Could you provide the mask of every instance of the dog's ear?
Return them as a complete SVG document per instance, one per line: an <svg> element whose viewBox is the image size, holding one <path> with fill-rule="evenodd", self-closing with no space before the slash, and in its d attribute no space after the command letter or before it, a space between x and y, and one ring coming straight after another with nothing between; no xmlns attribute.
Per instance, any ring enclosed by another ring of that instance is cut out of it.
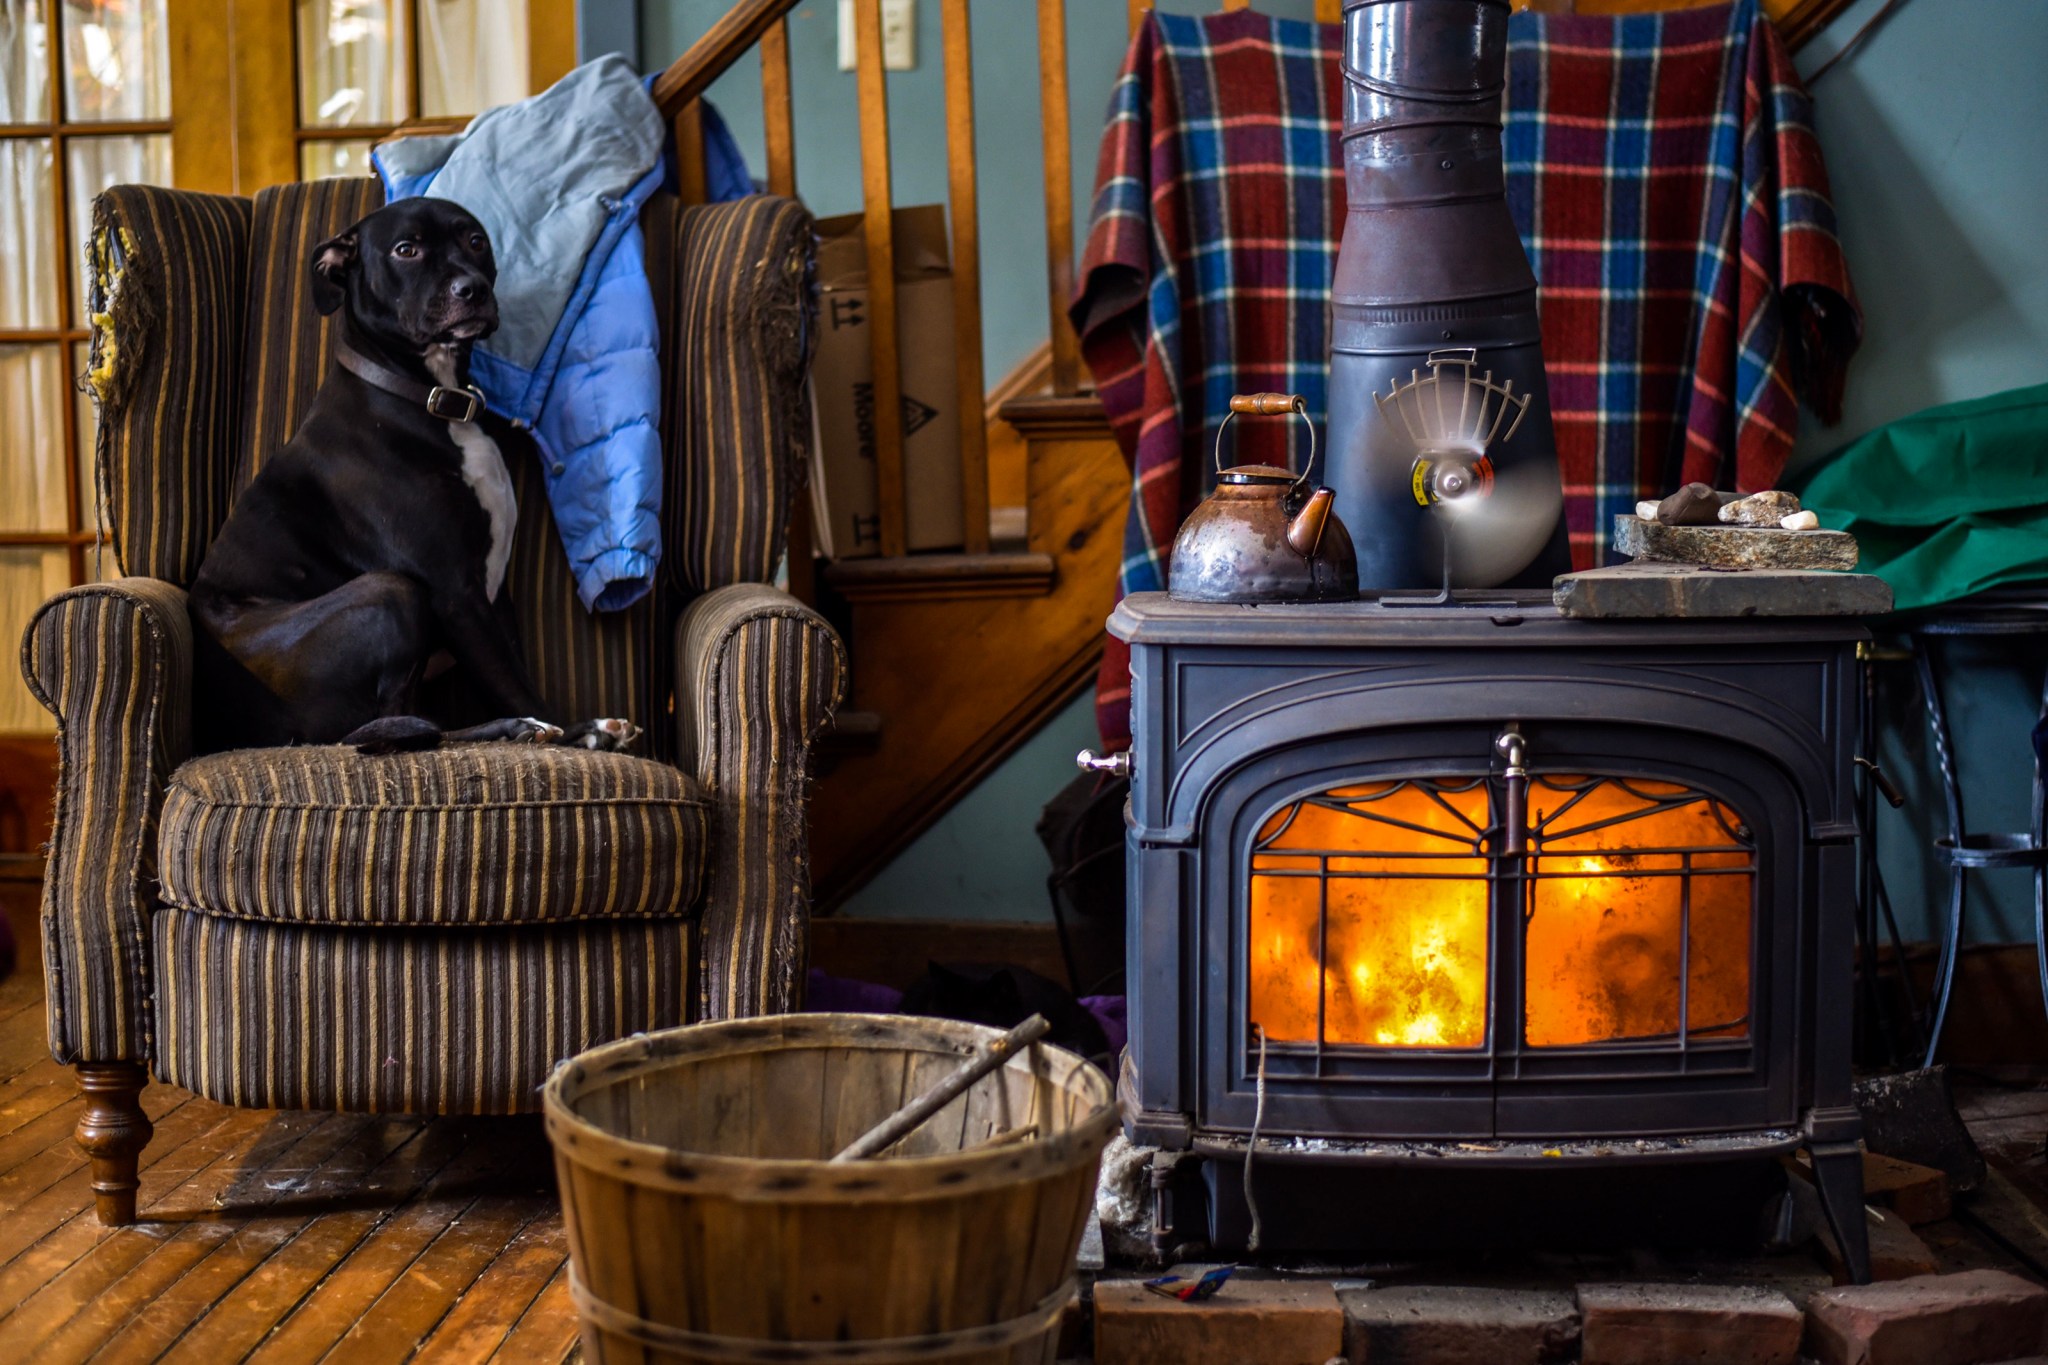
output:
<svg viewBox="0 0 2048 1365"><path fill-rule="evenodd" d="M333 314L346 300L346 283L348 275L356 266L358 254L358 237L355 228L351 229L323 243L315 249L310 263L312 294L317 311L323 315Z"/></svg>

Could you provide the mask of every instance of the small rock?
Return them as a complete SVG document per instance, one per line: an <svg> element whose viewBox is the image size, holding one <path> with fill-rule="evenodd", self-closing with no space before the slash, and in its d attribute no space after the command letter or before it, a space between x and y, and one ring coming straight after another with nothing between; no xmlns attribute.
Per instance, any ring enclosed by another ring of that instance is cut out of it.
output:
<svg viewBox="0 0 2048 1365"><path fill-rule="evenodd" d="M1950 1275L1930 1275L1870 1285L1838 1288L1817 1294L1808 1302L1804 1350L1826 1365L1972 1365L1976 1362L2007 1360L2039 1352L2048 1323L2048 1290L2001 1270L1980 1270Z"/></svg>
<svg viewBox="0 0 2048 1365"><path fill-rule="evenodd" d="M1703 482L1692 482L1655 505L1654 515L1638 512L1646 520L1655 520L1667 525L1708 525L1716 522L1721 507L1728 499Z"/></svg>
<svg viewBox="0 0 2048 1365"><path fill-rule="evenodd" d="M1782 519L1780 525L1782 529L1793 531L1809 531L1818 529L1820 524L1817 514L1810 510L1801 510Z"/></svg>
<svg viewBox="0 0 2048 1365"><path fill-rule="evenodd" d="M1651 520L1657 517L1660 504L1653 500L1647 500L1636 503L1636 515L1646 520Z"/></svg>
<svg viewBox="0 0 2048 1365"><path fill-rule="evenodd" d="M1793 494L1779 490L1772 490L1754 494L1729 503L1719 508L1718 519L1722 524L1759 527L1779 527L1785 518L1802 510L1798 500Z"/></svg>

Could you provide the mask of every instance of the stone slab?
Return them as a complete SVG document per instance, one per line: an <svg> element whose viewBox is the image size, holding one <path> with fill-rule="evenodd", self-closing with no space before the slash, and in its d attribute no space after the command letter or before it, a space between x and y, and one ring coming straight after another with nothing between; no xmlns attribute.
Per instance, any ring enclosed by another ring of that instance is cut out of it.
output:
<svg viewBox="0 0 2048 1365"><path fill-rule="evenodd" d="M2048 1290L2003 1270L1979 1270L1949 1275L1930 1275L1870 1285L1841 1287L1815 1295L1808 1303L1804 1349L1824 1365L1973 1365L2040 1354L2048 1328Z"/></svg>
<svg viewBox="0 0 2048 1365"><path fill-rule="evenodd" d="M1345 1315L1329 1282L1235 1278L1230 1280L1212 1299L1188 1304L1148 1291L1140 1280L1102 1280L1093 1288L1094 1358L1096 1365L1236 1365L1253 1360L1266 1365L1324 1365L1343 1354ZM1181 1268L1180 1274L1200 1273Z"/></svg>
<svg viewBox="0 0 2048 1365"><path fill-rule="evenodd" d="M1822 529L1805 531L1727 526L1675 526L1645 520L1630 513L1615 516L1613 546L1616 552L1635 558L1726 567L1853 571L1858 561L1858 544L1849 533Z"/></svg>
<svg viewBox="0 0 2048 1365"><path fill-rule="evenodd" d="M1804 1316L1784 1294L1761 1287L1662 1283L1620 1283L1580 1285L1577 1295L1581 1324L1583 1365L1797 1365Z"/></svg>
<svg viewBox="0 0 2048 1365"><path fill-rule="evenodd" d="M1570 1295L1560 1292L1468 1287L1400 1286L1341 1292L1348 1359L1370 1365L1541 1365L1571 1359L1578 1336L1576 1307Z"/></svg>
<svg viewBox="0 0 2048 1365"><path fill-rule="evenodd" d="M1873 575L1796 569L1716 569L1700 566L1638 560L1631 563L1561 575L1554 583L1553 602L1561 615L1575 619L1872 616L1890 612L1894 600L1890 588Z"/></svg>

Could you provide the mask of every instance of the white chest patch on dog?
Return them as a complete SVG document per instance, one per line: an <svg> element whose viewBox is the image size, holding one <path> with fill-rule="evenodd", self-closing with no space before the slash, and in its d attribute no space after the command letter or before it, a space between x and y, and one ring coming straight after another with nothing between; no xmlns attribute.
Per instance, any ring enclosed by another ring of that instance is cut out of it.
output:
<svg viewBox="0 0 2048 1365"><path fill-rule="evenodd" d="M449 430L463 457L462 473L489 519L491 541L485 567L488 598L494 602L501 589L516 524L517 509L513 488L498 445L477 423L450 423ZM444 347L428 347L426 364L442 387L454 388L460 386L452 357Z"/></svg>

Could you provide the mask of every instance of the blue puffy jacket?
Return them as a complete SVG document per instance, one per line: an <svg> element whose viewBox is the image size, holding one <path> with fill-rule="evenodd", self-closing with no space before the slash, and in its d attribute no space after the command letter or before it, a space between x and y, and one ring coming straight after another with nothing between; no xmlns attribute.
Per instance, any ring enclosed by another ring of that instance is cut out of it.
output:
<svg viewBox="0 0 2048 1365"><path fill-rule="evenodd" d="M494 411L530 428L541 449L550 503L580 598L591 611L626 608L650 591L661 554L662 459L657 426L660 393L655 312L645 270L639 210L663 182L666 124L631 65L615 53L581 66L543 94L480 114L460 135L401 139L378 148L374 159L390 200L425 193L459 202L482 222L492 239L498 266L499 330L472 355L472 376ZM713 188L722 198L749 189L730 136L715 118L707 118L707 157Z"/></svg>

